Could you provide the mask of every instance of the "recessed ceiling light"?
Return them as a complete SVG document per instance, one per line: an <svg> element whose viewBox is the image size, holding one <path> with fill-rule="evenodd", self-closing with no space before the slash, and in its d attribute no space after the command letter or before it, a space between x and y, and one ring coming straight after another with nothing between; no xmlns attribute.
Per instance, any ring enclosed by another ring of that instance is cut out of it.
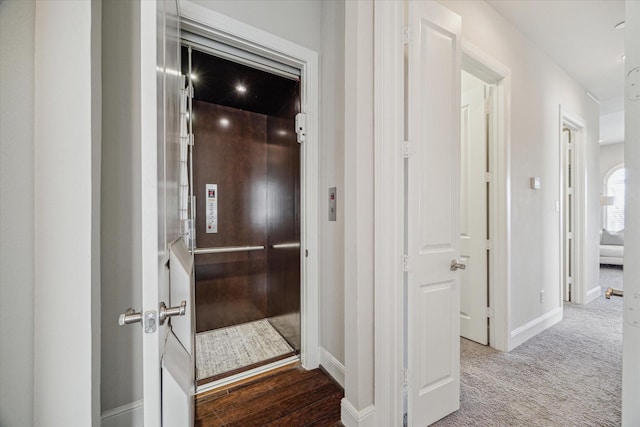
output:
<svg viewBox="0 0 640 427"><path fill-rule="evenodd" d="M626 55L624 54L622 54L621 57L622 61L626 61L625 60Z"/></svg>
<svg viewBox="0 0 640 427"><path fill-rule="evenodd" d="M624 29L625 27L625 21L622 21L620 22L614 26L614 29L618 30L620 29Z"/></svg>
<svg viewBox="0 0 640 427"><path fill-rule="evenodd" d="M237 92L241 93L245 93L247 90L246 86L242 85L243 84L238 84L235 88Z"/></svg>
<svg viewBox="0 0 640 427"><path fill-rule="evenodd" d="M230 125L230 121L226 118L221 118L219 121L219 123L221 126L226 128L227 127Z"/></svg>

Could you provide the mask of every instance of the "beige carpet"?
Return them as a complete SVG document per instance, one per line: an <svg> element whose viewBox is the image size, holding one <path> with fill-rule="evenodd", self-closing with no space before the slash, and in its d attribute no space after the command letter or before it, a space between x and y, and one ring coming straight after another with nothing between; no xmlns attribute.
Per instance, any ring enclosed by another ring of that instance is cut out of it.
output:
<svg viewBox="0 0 640 427"><path fill-rule="evenodd" d="M538 335L509 353L502 353L464 339L461 340L461 410L433 424L438 427L447 426L546 426L620 426L621 419L622 298L607 300L602 296L586 306L566 303L562 321ZM600 287L622 288L622 269L613 267L602 267Z"/></svg>
<svg viewBox="0 0 640 427"><path fill-rule="evenodd" d="M200 333L196 335L196 356L197 380L209 378L219 374L231 371L292 352L293 350L287 343L265 319L257 321L233 326Z"/></svg>

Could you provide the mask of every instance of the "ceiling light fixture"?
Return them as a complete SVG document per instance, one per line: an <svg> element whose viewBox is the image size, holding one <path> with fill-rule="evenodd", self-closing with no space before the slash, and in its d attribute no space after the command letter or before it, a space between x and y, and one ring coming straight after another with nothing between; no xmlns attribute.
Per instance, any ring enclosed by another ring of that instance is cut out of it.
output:
<svg viewBox="0 0 640 427"><path fill-rule="evenodd" d="M221 126L226 128L227 127L230 125L230 121L226 118L221 118L219 121L219 123Z"/></svg>
<svg viewBox="0 0 640 427"><path fill-rule="evenodd" d="M242 93L246 93L247 89L246 86L242 85L243 84L238 84L235 88L237 92Z"/></svg>
<svg viewBox="0 0 640 427"><path fill-rule="evenodd" d="M614 26L614 29L618 30L620 29L624 29L625 27L625 21L622 21L620 22Z"/></svg>
<svg viewBox="0 0 640 427"><path fill-rule="evenodd" d="M621 57L622 61L626 61L625 60L626 55L624 54L622 54Z"/></svg>
<svg viewBox="0 0 640 427"><path fill-rule="evenodd" d="M191 72L190 77L192 81L196 81L197 79L197 75L193 73L192 74Z"/></svg>

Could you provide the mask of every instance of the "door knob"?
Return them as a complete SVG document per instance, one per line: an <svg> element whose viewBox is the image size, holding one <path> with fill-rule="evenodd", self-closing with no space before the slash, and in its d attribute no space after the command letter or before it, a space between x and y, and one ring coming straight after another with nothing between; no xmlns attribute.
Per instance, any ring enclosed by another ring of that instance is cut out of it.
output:
<svg viewBox="0 0 640 427"><path fill-rule="evenodd" d="M182 301L180 306L167 308L164 302L161 302L160 306L159 319L160 325L163 325L165 321L168 317L177 316L183 316L186 312L186 301Z"/></svg>
<svg viewBox="0 0 640 427"><path fill-rule="evenodd" d="M466 265L462 263L459 263L458 260L455 259L451 261L450 265L450 269L451 271L455 271L459 269L463 269L462 270L466 269Z"/></svg>
<svg viewBox="0 0 640 427"><path fill-rule="evenodd" d="M131 308L128 308L126 312L119 315L119 325L121 326L135 323L143 321L142 320L142 313L138 312L135 312L135 310Z"/></svg>

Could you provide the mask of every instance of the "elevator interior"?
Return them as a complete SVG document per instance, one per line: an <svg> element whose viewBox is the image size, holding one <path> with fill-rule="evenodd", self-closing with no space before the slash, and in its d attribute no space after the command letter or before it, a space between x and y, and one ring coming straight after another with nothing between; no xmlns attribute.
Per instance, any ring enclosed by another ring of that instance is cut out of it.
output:
<svg viewBox="0 0 640 427"><path fill-rule="evenodd" d="M191 170L195 212L195 288L197 379L199 385L300 354L300 220L300 149L294 129L296 114L300 112L300 78L282 73L275 74L246 60L239 62L219 56L214 52L182 46L182 74L191 76L193 86L191 119L193 139Z"/></svg>

